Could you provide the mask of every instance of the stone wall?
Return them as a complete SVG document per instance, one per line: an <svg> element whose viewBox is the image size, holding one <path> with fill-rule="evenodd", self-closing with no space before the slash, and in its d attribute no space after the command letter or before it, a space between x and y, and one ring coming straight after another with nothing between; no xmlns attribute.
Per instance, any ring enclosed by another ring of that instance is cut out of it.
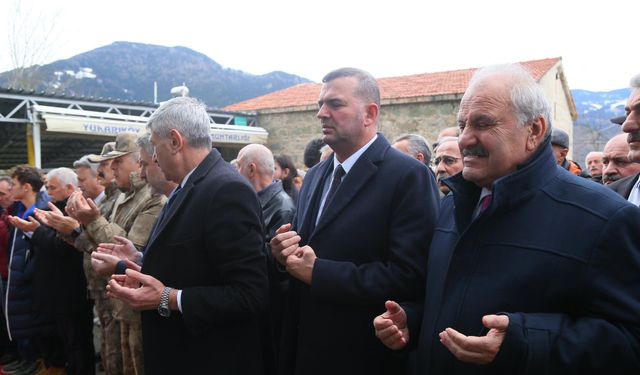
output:
<svg viewBox="0 0 640 375"><path fill-rule="evenodd" d="M438 134L443 128L454 126L459 103L459 98L453 100L404 103L391 103L382 105L379 129L391 143L395 137L405 133L416 133L422 135L431 143L435 142ZM289 154L299 168L303 168L303 156L304 148L310 140L322 136L320 121L315 117L317 109L297 111L262 113L258 114L258 124L269 132L268 147L276 154Z"/></svg>

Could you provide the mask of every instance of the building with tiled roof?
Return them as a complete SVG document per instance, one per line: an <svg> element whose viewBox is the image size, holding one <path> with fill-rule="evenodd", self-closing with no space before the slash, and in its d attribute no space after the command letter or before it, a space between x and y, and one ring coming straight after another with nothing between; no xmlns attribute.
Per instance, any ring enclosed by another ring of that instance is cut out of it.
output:
<svg viewBox="0 0 640 375"><path fill-rule="evenodd" d="M381 118L379 129L390 140L403 133L418 133L433 142L441 129L454 125L459 102L476 68L470 69L382 78L378 79L381 92ZM301 165L302 151L309 140L322 136L319 122L315 117L321 84L309 83L295 86L255 98L227 106L224 110L257 115L259 125L269 131L268 144L276 154L283 153L291 155L297 164ZM562 59L558 57L539 60L520 62L541 85L553 109L552 123L571 134L577 114L562 66Z"/></svg>

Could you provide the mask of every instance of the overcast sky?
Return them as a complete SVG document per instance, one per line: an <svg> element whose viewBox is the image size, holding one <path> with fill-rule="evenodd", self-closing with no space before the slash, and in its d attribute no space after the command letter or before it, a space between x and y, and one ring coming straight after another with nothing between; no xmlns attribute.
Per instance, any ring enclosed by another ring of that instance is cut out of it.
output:
<svg viewBox="0 0 640 375"><path fill-rule="evenodd" d="M340 0L233 0L211 1L182 0L170 2L161 1L123 0L98 1L90 0L21 0L21 26L33 30L34 40L41 40L44 33L51 39L44 63L66 58L118 41L126 41L171 46L184 46L203 53L224 66L256 74L279 70L319 81L325 73L337 67L354 66L368 70L378 78L466 68L561 56L570 88L602 91L627 87L630 77L640 72L640 51L637 46L640 29L640 1L630 0L585 1L539 0L532 1L466 0L411 1L405 0L378 1ZM17 0L2 0L0 4L0 28L4 27L0 41L0 71L12 69L9 51L11 18L16 18L13 8ZM32 24L39 20L39 25L55 25L52 30L40 30Z"/></svg>

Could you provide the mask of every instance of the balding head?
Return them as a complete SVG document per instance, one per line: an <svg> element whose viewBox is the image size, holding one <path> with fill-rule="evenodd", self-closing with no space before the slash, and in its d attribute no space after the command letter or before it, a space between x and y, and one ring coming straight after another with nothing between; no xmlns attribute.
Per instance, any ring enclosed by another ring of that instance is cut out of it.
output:
<svg viewBox="0 0 640 375"><path fill-rule="evenodd" d="M627 140L628 134L619 134L610 139L607 143L604 148L603 162L604 166L603 175L603 183L606 185L620 179L640 172L640 164L633 163L628 159L629 147Z"/></svg>
<svg viewBox="0 0 640 375"><path fill-rule="evenodd" d="M244 176L251 184L258 193L260 191L272 184L274 171L274 158L272 152L265 146L258 144L250 144L241 149L237 158L237 168L240 174Z"/></svg>

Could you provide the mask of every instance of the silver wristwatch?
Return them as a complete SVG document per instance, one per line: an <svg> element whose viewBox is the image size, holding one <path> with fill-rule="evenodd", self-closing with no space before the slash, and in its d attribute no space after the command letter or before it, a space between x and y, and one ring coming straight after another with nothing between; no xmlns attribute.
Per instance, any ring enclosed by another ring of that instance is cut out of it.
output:
<svg viewBox="0 0 640 375"><path fill-rule="evenodd" d="M164 317L168 317L171 315L171 311L169 305L169 298L172 288L166 286L163 290L162 295L161 293L160 303L158 307L158 312L160 316Z"/></svg>

